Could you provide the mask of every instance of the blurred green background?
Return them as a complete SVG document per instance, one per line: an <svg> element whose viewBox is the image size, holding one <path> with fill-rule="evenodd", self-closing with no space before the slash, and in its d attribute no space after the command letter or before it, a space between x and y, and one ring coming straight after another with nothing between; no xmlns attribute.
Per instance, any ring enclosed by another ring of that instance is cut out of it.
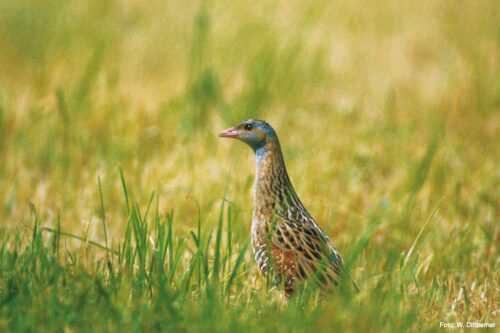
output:
<svg viewBox="0 0 500 333"><path fill-rule="evenodd" d="M346 255L379 207L385 209L381 222L355 267L354 275L359 278L382 270L412 245L425 220L438 220L419 253L424 263L420 268L429 278L449 269L466 269L458 286L487 278L497 282L500 234L498 224L500 95L499 54L499 6L497 1L245 1L1 1L0 6L0 225L6 230L24 228L32 222L30 202L35 206L43 225L52 227L60 220L63 230L102 241L98 176L101 180L110 239L120 239L128 219L119 173L121 167L130 187L132 201L144 206L152 192L158 193L160 211L175 211L175 228L184 234L196 226L199 211L192 198L199 202L203 218L216 218L223 195L240 210L241 218L233 231L243 240L249 232L254 161L251 151L242 144L217 138L218 131L248 118L261 118L270 122L278 131L292 183L314 217ZM498 309L498 295L476 298L482 313Z"/></svg>
<svg viewBox="0 0 500 333"><path fill-rule="evenodd" d="M64 227L75 230L88 223L98 205L97 175L103 180L107 208L112 215L124 207L118 172L121 166L140 203L154 190L162 193L161 207L172 208L189 223L195 210L185 196L193 196L208 210L228 190L228 196L250 217L250 190L253 179L253 157L245 146L215 138L219 130L251 117L267 119L277 129L294 184L314 215L329 228L340 230L351 227L349 216L357 217L385 197L399 201L416 164L437 132L441 133L439 148L428 183L420 197L428 206L443 199L445 209L457 210L461 221L485 219L498 189L499 74L498 69L498 6L495 1L350 2L304 1L0 1L0 197L2 225L15 226L26 218L31 200L50 223L59 211Z"/></svg>

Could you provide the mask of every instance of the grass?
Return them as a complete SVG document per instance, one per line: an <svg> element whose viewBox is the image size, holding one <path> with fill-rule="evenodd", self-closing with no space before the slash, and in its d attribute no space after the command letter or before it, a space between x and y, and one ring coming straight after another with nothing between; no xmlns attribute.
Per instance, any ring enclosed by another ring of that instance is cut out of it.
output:
<svg viewBox="0 0 500 333"><path fill-rule="evenodd" d="M257 332L406 331L440 331L439 322L498 322L499 306L499 143L498 7L495 1L358 2L304 1L271 2L189 1L154 2L80 1L0 1L0 245L0 331L253 331ZM247 146L217 139L217 132L248 117L265 118L278 130L291 178L305 205L333 239L362 290L355 297L342 287L326 298L306 289L288 302L258 274L249 245L253 159Z"/></svg>

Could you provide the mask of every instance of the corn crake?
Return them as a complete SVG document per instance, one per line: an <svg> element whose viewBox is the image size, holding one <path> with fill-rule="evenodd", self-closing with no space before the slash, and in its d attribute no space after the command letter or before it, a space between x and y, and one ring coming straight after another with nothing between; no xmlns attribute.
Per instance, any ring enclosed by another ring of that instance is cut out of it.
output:
<svg viewBox="0 0 500 333"><path fill-rule="evenodd" d="M360 290L344 270L343 261L338 251L308 212L298 197L292 185L287 172L277 135L273 128L266 121L250 119L220 133L219 136L238 139L249 145L254 150L256 157L256 174L253 192L253 211L251 232L252 246L255 258L261 272L266 276L270 276L274 281L283 285L287 298L292 295L297 282L312 281L324 290L330 290L332 286L338 284L339 280L345 277L352 281L355 289Z"/></svg>

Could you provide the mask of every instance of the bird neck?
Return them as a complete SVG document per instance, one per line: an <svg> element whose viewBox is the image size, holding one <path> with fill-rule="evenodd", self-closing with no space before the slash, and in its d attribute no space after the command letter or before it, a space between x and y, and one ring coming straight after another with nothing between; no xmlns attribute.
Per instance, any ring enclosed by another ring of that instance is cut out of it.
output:
<svg viewBox="0 0 500 333"><path fill-rule="evenodd" d="M289 178L284 161L279 142L277 139L268 142L262 147L255 149L256 159L256 176L253 195L254 203L254 213L267 216L287 210L292 206L301 205Z"/></svg>

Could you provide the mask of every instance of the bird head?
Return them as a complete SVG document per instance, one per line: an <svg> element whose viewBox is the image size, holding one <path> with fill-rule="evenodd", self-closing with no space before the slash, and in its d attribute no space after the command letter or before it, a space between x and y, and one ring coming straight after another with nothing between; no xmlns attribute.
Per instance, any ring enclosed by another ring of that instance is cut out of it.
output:
<svg viewBox="0 0 500 333"><path fill-rule="evenodd" d="M234 127L229 128L219 133L219 137L235 138L247 144L254 150L264 147L268 142L277 140L277 136L274 130L266 121L260 120L249 119L241 123Z"/></svg>

